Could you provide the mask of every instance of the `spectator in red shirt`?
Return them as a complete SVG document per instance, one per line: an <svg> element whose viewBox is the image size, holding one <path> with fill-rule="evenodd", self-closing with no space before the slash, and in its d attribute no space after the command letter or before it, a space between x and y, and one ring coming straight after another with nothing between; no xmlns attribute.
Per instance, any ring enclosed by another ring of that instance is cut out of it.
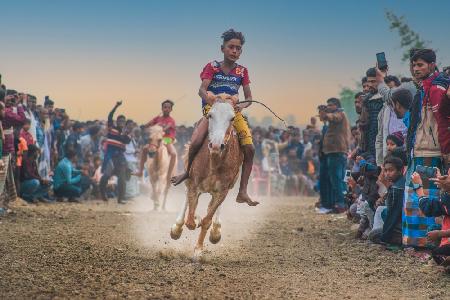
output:
<svg viewBox="0 0 450 300"><path fill-rule="evenodd" d="M143 127L147 128L156 125L158 125L162 127L165 133L163 137L163 142L167 149L170 157L170 162L168 172L168 179L172 178L174 167L176 162L177 154L174 144L176 133L175 129L176 125L175 121L170 115L174 106L174 102L170 100L166 100L162 102L162 115L159 115L154 118ZM144 166L146 161L149 150L150 145L146 145L143 149L140 160L139 171L134 175L141 177L143 173Z"/></svg>

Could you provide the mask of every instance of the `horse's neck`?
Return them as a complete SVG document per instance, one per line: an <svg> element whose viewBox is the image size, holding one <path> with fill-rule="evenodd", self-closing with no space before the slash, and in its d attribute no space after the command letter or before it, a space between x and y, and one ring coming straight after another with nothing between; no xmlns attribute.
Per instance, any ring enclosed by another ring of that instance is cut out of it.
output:
<svg viewBox="0 0 450 300"><path fill-rule="evenodd" d="M159 169L160 168L165 156L165 152L167 152L166 146L165 145L161 145L159 148L153 161L153 164L155 169Z"/></svg>

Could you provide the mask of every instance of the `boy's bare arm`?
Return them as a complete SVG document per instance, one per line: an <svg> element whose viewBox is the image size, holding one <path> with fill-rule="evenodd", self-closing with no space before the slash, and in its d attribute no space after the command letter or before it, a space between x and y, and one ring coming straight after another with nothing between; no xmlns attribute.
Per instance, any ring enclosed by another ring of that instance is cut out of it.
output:
<svg viewBox="0 0 450 300"><path fill-rule="evenodd" d="M211 81L210 79L203 79L203 80L199 89L199 91L198 95L203 99L209 104L212 105L213 100L208 97L207 90L208 86L210 85Z"/></svg>
<svg viewBox="0 0 450 300"><path fill-rule="evenodd" d="M243 87L244 96L245 100L252 100L252 96L251 89L249 84L245 85ZM246 108L252 104L250 103L246 103L242 105L241 108Z"/></svg>

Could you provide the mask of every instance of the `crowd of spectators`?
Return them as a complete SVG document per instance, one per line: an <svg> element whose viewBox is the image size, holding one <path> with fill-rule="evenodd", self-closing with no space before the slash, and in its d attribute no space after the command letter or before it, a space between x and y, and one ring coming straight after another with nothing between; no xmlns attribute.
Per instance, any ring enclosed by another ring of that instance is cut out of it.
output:
<svg viewBox="0 0 450 300"><path fill-rule="evenodd" d="M358 224L357 238L394 247L410 247L418 250L433 249L432 255L436 263L450 265L450 203L449 190L450 116L449 67L440 72L436 66L436 55L432 49L412 49L410 57L411 78L406 77L399 79L376 67L369 68L361 81L362 91L355 94L355 110L359 117L355 124L350 124L338 98L331 98L318 108L318 118L312 117L305 129L291 126L285 129L252 127L255 151L251 188L253 196L312 196L319 192L320 200L317 204L317 212L321 214L346 212L349 219ZM2 189L0 208L5 208L16 194L29 203L62 201L79 202L83 199L104 199L117 197L119 203L124 203L140 194L143 181L137 175L142 171L140 156L148 142L148 126L142 126L120 114L115 120L113 115L122 103L118 102L109 114L106 121L96 120L83 122L71 120L64 108L55 108L55 101L46 96L41 106L34 95L18 92L3 85L0 89L0 148L0 178ZM176 134L174 147L179 157L175 172L183 170L182 154L193 132L193 127L180 126L174 127L174 121L169 115L174 103L167 99L163 104L163 114L152 120L162 120L165 130ZM318 119L324 124L319 129Z"/></svg>
<svg viewBox="0 0 450 300"><path fill-rule="evenodd" d="M407 248L409 252L424 258L432 256L436 263L445 266L450 266L450 179L449 174L450 132L450 67L440 72L436 65L436 53L430 49L412 49L410 53L410 62L411 78L399 78L387 74L387 68L381 69L377 67L369 68L361 81L363 90L355 95L355 110L359 117L355 124L350 124L342 108L339 100L335 98L328 99L327 104L318 107L320 118L324 125L319 153L320 169L319 174L320 200L317 204L317 212L321 214L346 212L349 219L358 224L356 238L382 244L391 249Z"/></svg>

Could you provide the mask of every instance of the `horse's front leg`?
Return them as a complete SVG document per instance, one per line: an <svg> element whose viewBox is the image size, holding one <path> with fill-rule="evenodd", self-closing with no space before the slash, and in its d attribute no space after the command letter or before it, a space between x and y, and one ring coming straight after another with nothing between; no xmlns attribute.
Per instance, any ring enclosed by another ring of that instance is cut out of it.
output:
<svg viewBox="0 0 450 300"><path fill-rule="evenodd" d="M196 226L195 217L195 213L198 203L198 201L200 194L196 189L188 188L187 189L188 209L188 216L187 216L185 224L187 228L191 230L195 230Z"/></svg>
<svg viewBox="0 0 450 300"><path fill-rule="evenodd" d="M212 227L210 231L209 239L212 244L217 244L221 239L221 222L220 218L221 206L219 206L216 211L213 223L212 222Z"/></svg>
<svg viewBox="0 0 450 300"><path fill-rule="evenodd" d="M176 240L179 239L182 233L186 211L188 206L188 197L186 197L183 203L182 208L181 210L177 216L175 224L172 225L171 232L170 234L172 239Z"/></svg>
<svg viewBox="0 0 450 300"><path fill-rule="evenodd" d="M228 190L222 192L213 194L212 198L209 204L207 213L198 226L202 228L195 248L194 257L197 257L201 255L204 245L204 241L207 231L210 227L212 223L212 219L218 208L226 198Z"/></svg>

